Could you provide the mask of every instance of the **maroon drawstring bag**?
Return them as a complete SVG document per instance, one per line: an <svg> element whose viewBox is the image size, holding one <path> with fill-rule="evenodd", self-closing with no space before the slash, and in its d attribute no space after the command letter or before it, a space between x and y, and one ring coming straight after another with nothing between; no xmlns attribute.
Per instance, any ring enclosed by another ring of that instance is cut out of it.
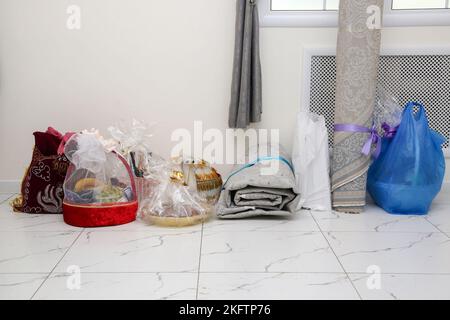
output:
<svg viewBox="0 0 450 320"><path fill-rule="evenodd" d="M65 141L67 141L73 133L67 133L63 135L53 128L49 127L46 132L34 132L35 142L32 159L23 179L21 187L21 195L14 200L12 204L15 211L27 213L52 213L50 214L62 213L62 203L64 198L63 189L63 184L69 164L68 160L63 153Z"/></svg>

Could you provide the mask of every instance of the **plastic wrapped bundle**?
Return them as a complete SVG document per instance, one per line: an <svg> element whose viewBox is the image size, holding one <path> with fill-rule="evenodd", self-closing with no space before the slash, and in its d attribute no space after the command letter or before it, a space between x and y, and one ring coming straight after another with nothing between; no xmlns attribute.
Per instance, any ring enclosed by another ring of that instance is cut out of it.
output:
<svg viewBox="0 0 450 320"><path fill-rule="evenodd" d="M213 205L218 201L222 186L222 179L219 173L204 160L194 160L192 159L184 160L180 157L172 159L170 163L158 156L148 152L141 152L131 152L130 156L131 160L131 164L134 169L135 179L137 183L137 191L140 207L145 200L152 198L158 184L161 179L166 180L168 167L177 167L173 170L179 171L182 175L182 181L184 185L188 186L192 193L196 193L206 203ZM165 176L160 172L166 172Z"/></svg>
<svg viewBox="0 0 450 320"><path fill-rule="evenodd" d="M63 204L63 212L65 222L72 225L83 227L109 226L127 223L135 220L138 205L137 201L134 181L131 170L126 160L116 152L112 151L113 145L99 137L97 132L85 132L73 136L67 143L65 147L65 154L71 163L68 170L64 184L64 190L65 196Z"/></svg>
<svg viewBox="0 0 450 320"><path fill-rule="evenodd" d="M145 199L152 198L158 184L158 171L165 169L165 160L161 158L150 153L144 152L142 151L138 152L134 151L130 153L131 166L133 169L136 185L136 189L139 206L140 208Z"/></svg>
<svg viewBox="0 0 450 320"><path fill-rule="evenodd" d="M126 159L131 167L135 180L137 197L140 205L144 199L151 198L155 187L158 183L155 172L161 169L165 162L162 158L152 153L149 141L152 135L149 131L150 126L133 118L131 125L123 123L116 126L112 126L108 129L111 135L118 146L118 150L122 156Z"/></svg>
<svg viewBox="0 0 450 320"><path fill-rule="evenodd" d="M161 164L151 177L156 183L151 196L143 199L140 204L140 213L145 221L162 226L173 227L181 227L200 223L208 219L212 210L212 204L208 203L207 199L199 194L195 187L189 185L185 182L186 177L178 163L172 161Z"/></svg>
<svg viewBox="0 0 450 320"><path fill-rule="evenodd" d="M148 133L149 126L137 120L133 120L131 126L121 125L109 128L111 135L118 144L121 153L128 161L132 169L137 186L136 190L139 203L139 214L146 221L155 224L165 226L175 226L179 227L199 223L207 219L212 207L217 201L221 190L222 180L219 174L205 161L184 160L180 157L168 161L151 152L149 140L152 135Z"/></svg>
<svg viewBox="0 0 450 320"><path fill-rule="evenodd" d="M374 124L377 131L383 136L388 138L392 138L397 130L402 118L403 107L398 103L396 99L385 90L380 87L378 97L374 112Z"/></svg>

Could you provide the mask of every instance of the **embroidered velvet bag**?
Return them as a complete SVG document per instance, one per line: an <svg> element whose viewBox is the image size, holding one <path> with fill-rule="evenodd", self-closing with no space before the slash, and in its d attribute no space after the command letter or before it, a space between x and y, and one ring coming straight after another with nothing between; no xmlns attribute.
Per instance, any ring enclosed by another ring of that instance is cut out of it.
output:
<svg viewBox="0 0 450 320"><path fill-rule="evenodd" d="M62 153L64 142L72 133L68 133L64 136L50 126L46 132L34 132L35 144L30 165L27 169L21 185L21 195L13 201L13 210L26 213L62 213L63 189L63 184L69 163L68 159Z"/></svg>

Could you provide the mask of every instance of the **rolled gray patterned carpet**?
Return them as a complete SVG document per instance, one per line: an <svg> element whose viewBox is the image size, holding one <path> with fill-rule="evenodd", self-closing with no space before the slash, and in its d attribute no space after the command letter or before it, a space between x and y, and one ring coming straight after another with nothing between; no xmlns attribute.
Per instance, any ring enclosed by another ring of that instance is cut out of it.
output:
<svg viewBox="0 0 450 320"><path fill-rule="evenodd" d="M373 12L367 14L369 6L377 6L383 13L383 0L348 0L340 2L338 43L337 44L337 84L336 91L335 124L352 124L371 128L375 101L381 36L380 29L369 28L367 23L370 23ZM339 131L334 133L334 140L331 185L333 209L340 211L352 213L360 213L365 207L367 171L370 163L370 156L363 155L361 150L369 137L369 133L360 133Z"/></svg>

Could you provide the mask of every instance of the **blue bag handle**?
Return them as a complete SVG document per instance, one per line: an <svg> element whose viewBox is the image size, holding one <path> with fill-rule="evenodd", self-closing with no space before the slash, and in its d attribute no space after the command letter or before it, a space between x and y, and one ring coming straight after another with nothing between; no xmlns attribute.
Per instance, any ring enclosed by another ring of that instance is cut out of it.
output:
<svg viewBox="0 0 450 320"><path fill-rule="evenodd" d="M425 115L426 118L426 112L425 107L420 103L415 101L411 101L407 103L404 110L404 113L408 112L411 116L414 116L413 111L414 113L414 107L418 107L419 109L417 116L412 118L414 118L417 121L421 120Z"/></svg>
<svg viewBox="0 0 450 320"><path fill-rule="evenodd" d="M430 128L428 124L428 119L427 119L425 107L421 103L413 101L407 103L405 107L404 112L408 112L411 117L415 120L418 121L425 121L427 126L431 132L431 136L436 145L440 148L442 144L444 144L447 140L443 135L436 131ZM413 110L414 112L414 107L418 107L419 109L418 113L416 117L414 117ZM424 116L425 118L426 119L422 120Z"/></svg>

